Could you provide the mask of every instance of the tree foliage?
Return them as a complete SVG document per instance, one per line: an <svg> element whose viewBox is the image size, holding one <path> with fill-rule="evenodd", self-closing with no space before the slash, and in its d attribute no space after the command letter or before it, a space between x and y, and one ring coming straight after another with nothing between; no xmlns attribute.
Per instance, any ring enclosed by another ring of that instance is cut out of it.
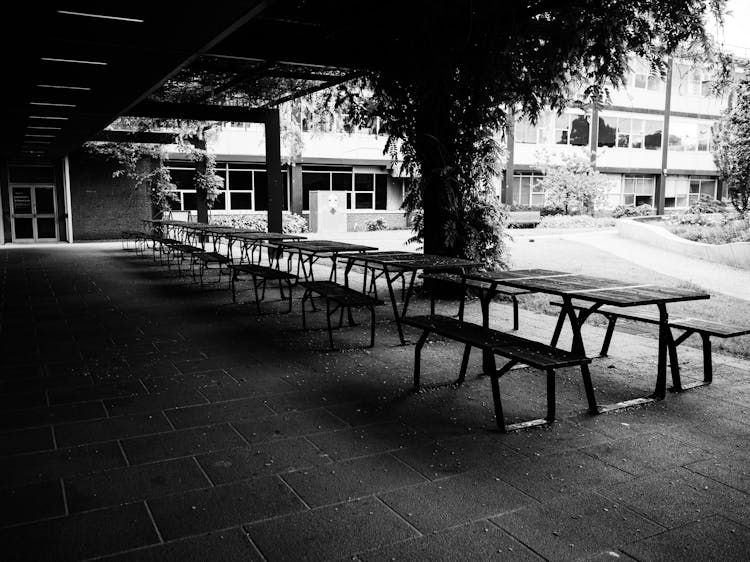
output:
<svg viewBox="0 0 750 562"><path fill-rule="evenodd" d="M435 3L424 0L404 4L398 17L393 19L381 40L389 56L389 65L367 75L373 93L374 109L383 119L390 135L386 150L402 149L405 169L417 179L405 207L410 210L421 204L424 211L421 234L426 252L467 256L476 250L468 246L474 238L467 234L472 228L486 233L490 225L465 225L466 220L486 220L492 213L473 218L467 209L477 201L491 205L485 181L487 156L498 152L490 145L494 134L503 129L509 108L534 121L543 108L563 109L574 91L583 90L587 98L600 100L608 85L621 86L632 55L640 56L662 72L667 58L683 41L704 41L704 19L710 10L720 15L724 0L583 0L564 2L540 0L521 2L480 2L468 0ZM336 94L350 109L353 115L364 113L368 106L346 95L347 84ZM489 261L500 261L501 248ZM360 83L355 89L364 91Z"/></svg>
<svg viewBox="0 0 750 562"><path fill-rule="evenodd" d="M721 119L714 128L714 147L713 156L722 179L727 183L730 199L734 207L741 215L746 216L750 213L750 78L745 77L736 86L734 104L725 110Z"/></svg>
<svg viewBox="0 0 750 562"><path fill-rule="evenodd" d="M609 181L605 176L597 171L588 151L583 150L567 153L555 158L548 154L544 156L540 166L541 170L545 175L538 185L544 192L546 205L563 209L566 214L585 212L590 215L594 215L595 210L605 202Z"/></svg>

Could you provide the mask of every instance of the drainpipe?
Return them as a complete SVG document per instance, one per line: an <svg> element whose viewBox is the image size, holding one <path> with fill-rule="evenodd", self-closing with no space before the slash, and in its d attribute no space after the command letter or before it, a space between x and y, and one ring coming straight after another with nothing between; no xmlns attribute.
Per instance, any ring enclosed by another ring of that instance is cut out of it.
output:
<svg viewBox="0 0 750 562"><path fill-rule="evenodd" d="M668 61L668 66L666 84L662 141L661 170L658 183L655 194L656 212L659 215L664 214L665 202L665 192L668 169L668 156L669 130L671 107L672 84L673 68L673 59L671 56Z"/></svg>
<svg viewBox="0 0 750 562"><path fill-rule="evenodd" d="M511 109L507 112L506 133L506 143L508 154L505 173L501 187L501 203L509 205L512 203L512 195L511 191L514 172L514 155L515 133L515 112Z"/></svg>

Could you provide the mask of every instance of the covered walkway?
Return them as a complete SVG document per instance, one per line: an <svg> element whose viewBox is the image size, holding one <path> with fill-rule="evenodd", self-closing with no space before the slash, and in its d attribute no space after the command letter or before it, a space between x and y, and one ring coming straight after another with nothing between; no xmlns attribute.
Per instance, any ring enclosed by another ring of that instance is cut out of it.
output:
<svg viewBox="0 0 750 562"><path fill-rule="evenodd" d="M635 559L640 560L745 560L750 546L750 458L748 454L750 391L746 362L718 354L714 384L643 408L590 418L575 370L561 370L558 390L558 423L552 428L505 435L495 432L489 381L473 376L460 389L444 388L416 395L410 392L413 346L400 347L387 317L381 315L375 349L362 350L366 329L347 329L336 338L351 349L327 354L325 333L301 330L298 302L292 314L256 317L251 306L233 305L226 289L204 291L169 274L165 268L110 244L0 249L1 322L0 359L0 538L4 560L78 560L114 556L118 560L485 560ZM592 374L602 403L646 393L653 383L655 340L622 334L612 357L595 361ZM544 411L544 377L520 368L502 380L507 418L523 419ZM457 372L461 348L435 341L422 369L427 382L449 381ZM526 312L521 319L522 335L545 340L554 326L549 318ZM700 378L700 351L681 349L686 378ZM508 310L498 304L493 318L510 323ZM601 337L601 330L591 327L586 337Z"/></svg>

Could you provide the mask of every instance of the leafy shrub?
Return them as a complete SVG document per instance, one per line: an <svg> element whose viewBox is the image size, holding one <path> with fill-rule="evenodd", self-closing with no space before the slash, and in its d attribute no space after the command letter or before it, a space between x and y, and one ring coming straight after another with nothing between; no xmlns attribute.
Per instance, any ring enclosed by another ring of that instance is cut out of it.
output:
<svg viewBox="0 0 750 562"><path fill-rule="evenodd" d="M543 207L527 205L511 205L509 209L512 212L516 211L521 212L534 211L538 211L542 217L550 215L558 215L565 214L565 210L563 208L551 206L543 206Z"/></svg>
<svg viewBox="0 0 750 562"><path fill-rule="evenodd" d="M252 214L250 215L220 215L212 217L211 222L217 225L252 230L267 231L268 227L266 215ZM286 234L294 234L307 232L308 228L307 221L303 216L291 213L282 215L282 232Z"/></svg>
<svg viewBox="0 0 750 562"><path fill-rule="evenodd" d="M619 205L614 208L611 214L612 218L618 219L617 218L641 216L647 216L655 214L654 208L648 204L643 204L635 207L626 205Z"/></svg>
<svg viewBox="0 0 750 562"><path fill-rule="evenodd" d="M746 220L733 220L719 224L708 224L688 223L670 224L666 225L667 229L674 234L682 238L693 241L711 244L723 244L737 242L750 242L750 221Z"/></svg>
<svg viewBox="0 0 750 562"><path fill-rule="evenodd" d="M615 226L615 219L610 217L600 217L596 218L589 215L555 215L543 217L537 228L608 228Z"/></svg>
<svg viewBox="0 0 750 562"><path fill-rule="evenodd" d="M698 202L694 203L690 208L688 212L693 214L710 213L729 213L729 208L725 202L716 200L712 197L705 194L701 194Z"/></svg>
<svg viewBox="0 0 750 562"><path fill-rule="evenodd" d="M378 219L372 220L366 220L364 224L366 231L374 231L387 230L388 226L387 222L381 217L376 218Z"/></svg>

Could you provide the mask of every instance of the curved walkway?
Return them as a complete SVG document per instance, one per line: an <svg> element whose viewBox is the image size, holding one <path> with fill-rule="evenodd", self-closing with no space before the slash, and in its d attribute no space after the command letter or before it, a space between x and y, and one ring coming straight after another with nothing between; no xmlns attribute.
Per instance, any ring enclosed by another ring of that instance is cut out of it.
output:
<svg viewBox="0 0 750 562"><path fill-rule="evenodd" d="M750 301L750 271L687 257L621 237L614 230L604 232L596 232L574 233L561 235L560 238L587 244L662 274L673 276L710 289L713 292L719 292L740 299Z"/></svg>

